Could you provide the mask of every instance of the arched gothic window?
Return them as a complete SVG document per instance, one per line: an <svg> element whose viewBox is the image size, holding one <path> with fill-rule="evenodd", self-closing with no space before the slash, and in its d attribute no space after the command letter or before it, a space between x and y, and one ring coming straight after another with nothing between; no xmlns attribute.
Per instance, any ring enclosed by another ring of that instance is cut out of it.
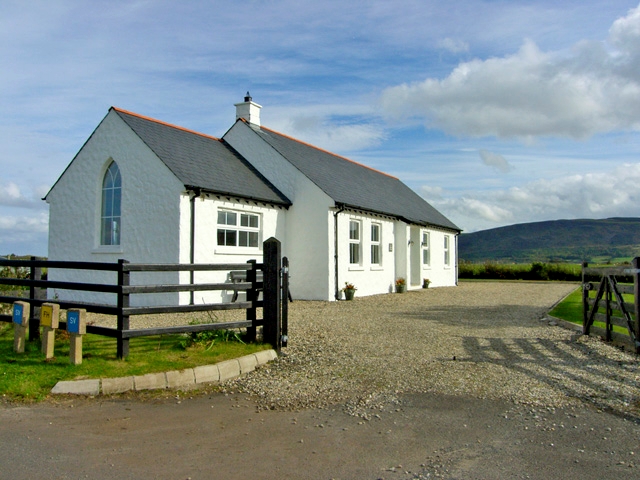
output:
<svg viewBox="0 0 640 480"><path fill-rule="evenodd" d="M116 163L112 162L109 166L104 177L102 187L101 229L101 245L120 245L121 215L121 177L119 169Z"/></svg>

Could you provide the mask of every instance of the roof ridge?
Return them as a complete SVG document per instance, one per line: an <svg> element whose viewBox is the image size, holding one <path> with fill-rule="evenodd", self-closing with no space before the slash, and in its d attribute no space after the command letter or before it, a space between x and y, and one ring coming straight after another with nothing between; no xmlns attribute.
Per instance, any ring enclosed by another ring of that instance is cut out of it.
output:
<svg viewBox="0 0 640 480"><path fill-rule="evenodd" d="M281 136L314 149L325 153L349 162L356 165L366 168L372 171L383 175L399 181L399 178L389 174L343 156L329 151L306 142L300 140L285 134L279 132L264 126L261 126L260 128Z"/></svg>
<svg viewBox="0 0 640 480"><path fill-rule="evenodd" d="M113 106L111 108L116 111L122 113L162 125L196 135L211 139L218 141L221 141L221 139L217 137L192 130L187 128L172 124L150 117L139 114Z"/></svg>

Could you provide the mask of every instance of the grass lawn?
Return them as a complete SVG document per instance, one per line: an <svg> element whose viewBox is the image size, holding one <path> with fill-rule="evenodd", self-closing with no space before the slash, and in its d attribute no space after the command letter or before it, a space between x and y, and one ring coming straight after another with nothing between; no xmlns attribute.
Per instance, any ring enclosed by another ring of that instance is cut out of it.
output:
<svg viewBox="0 0 640 480"><path fill-rule="evenodd" d="M130 353L126 360L117 360L116 355L116 339L89 334L83 337L83 364L75 366L69 363L69 342L66 332L59 331L56 337L54 358L47 361L41 351L41 341L28 341L24 353L20 354L13 352L13 323L0 323L0 394L6 401L36 401L44 399L58 381L67 380L126 376L181 369L210 364L247 355L271 347L265 344L246 344L234 340L235 335L221 334L200 337L199 341L188 343L186 335L170 335L136 338L130 339Z"/></svg>

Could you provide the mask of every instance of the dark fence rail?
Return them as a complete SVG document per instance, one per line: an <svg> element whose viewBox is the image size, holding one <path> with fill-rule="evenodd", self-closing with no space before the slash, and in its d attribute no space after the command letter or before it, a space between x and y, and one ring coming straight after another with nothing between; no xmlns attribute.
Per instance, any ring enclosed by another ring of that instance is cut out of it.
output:
<svg viewBox="0 0 640 480"><path fill-rule="evenodd" d="M29 278L0 278L0 284L20 289L12 294L0 292L0 303L12 304L17 301L30 302L29 339L34 340L39 338L39 307L44 303L57 303L61 309L81 308L89 312L117 316L117 328L87 325L87 333L117 338L117 358L125 358L129 352L129 338L162 334L183 333L232 328L246 328L249 340L255 341L257 326L263 326L263 340L278 350L286 343L286 322L282 332L283 312L286 316L288 295L282 295L281 282L288 287L288 261L280 256L280 242L272 237L263 243L265 263L250 262L235 264L133 264L121 259L118 263L73 262L51 261L33 258L29 260L0 260L0 267L29 269ZM229 310L246 310L246 320L231 322L138 329L130 329L130 317L137 315ZM193 292L198 291L233 291L236 300L238 292L246 292L246 302L209 303L182 305L131 306L131 296L141 294ZM246 281L219 283L159 284L150 285L132 284L131 274L155 272L184 272L219 272L246 271ZM46 269L109 271L116 272L117 281L113 284L53 281L43 278L42 271ZM102 304L52 299L47 298L47 289L53 289L116 294L116 304ZM12 315L0 315L0 321L12 322ZM256 311L263 306L263 319L257 319ZM66 329L66 322L60 322L60 328ZM259 293L263 292L263 300L259 300ZM262 273L259 283L257 271Z"/></svg>
<svg viewBox="0 0 640 480"><path fill-rule="evenodd" d="M584 262L582 270L583 331L587 335L593 331L604 337L606 341L615 340L626 343L630 341L636 352L640 355L640 259L637 257L633 259L632 266L612 267L590 267ZM627 335L614 331L614 325L627 330ZM604 330L593 325L596 320L605 324ZM626 300L624 295L633 296L633 301Z"/></svg>

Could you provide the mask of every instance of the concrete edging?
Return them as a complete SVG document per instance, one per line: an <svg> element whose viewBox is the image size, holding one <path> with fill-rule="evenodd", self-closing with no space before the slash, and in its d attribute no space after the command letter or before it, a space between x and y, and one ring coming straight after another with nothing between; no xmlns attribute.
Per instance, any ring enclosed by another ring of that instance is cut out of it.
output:
<svg viewBox="0 0 640 480"><path fill-rule="evenodd" d="M276 359L278 353L271 349L210 365L200 366L186 369L135 376L69 381L61 381L56 384L51 391L52 394L104 395L122 393L133 390L137 391L159 389L192 389L204 384L217 383L236 378L243 374L253 371L258 367Z"/></svg>

